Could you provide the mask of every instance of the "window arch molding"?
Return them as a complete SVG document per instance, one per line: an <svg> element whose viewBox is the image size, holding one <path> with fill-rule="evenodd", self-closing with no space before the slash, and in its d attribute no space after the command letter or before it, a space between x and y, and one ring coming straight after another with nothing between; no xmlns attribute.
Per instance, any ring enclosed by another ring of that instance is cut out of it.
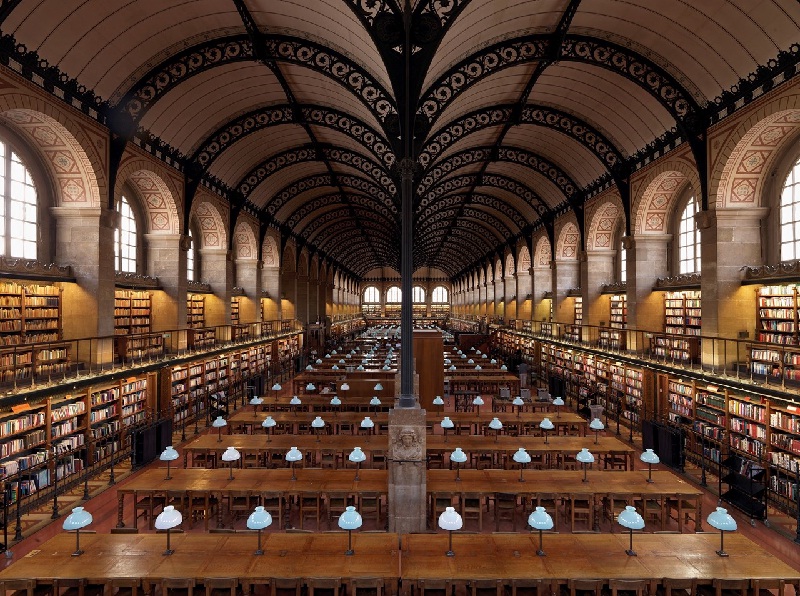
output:
<svg viewBox="0 0 800 596"><path fill-rule="evenodd" d="M425 304L426 300L427 293L424 287L420 285L414 285L412 288L412 304Z"/></svg>

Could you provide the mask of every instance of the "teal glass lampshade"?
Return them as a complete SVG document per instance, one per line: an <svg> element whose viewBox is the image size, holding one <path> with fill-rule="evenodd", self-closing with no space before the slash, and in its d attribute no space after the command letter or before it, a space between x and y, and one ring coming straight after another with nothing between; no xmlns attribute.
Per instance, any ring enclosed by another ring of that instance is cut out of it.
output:
<svg viewBox="0 0 800 596"><path fill-rule="evenodd" d="M474 364L474 361L471 357L469 360L468 358L467 364L471 364L470 365Z"/></svg>
<svg viewBox="0 0 800 596"><path fill-rule="evenodd" d="M257 550L253 553L256 555L263 555L264 553L261 546L261 531L272 524L272 517L270 513L266 511L263 506L256 506L254 511L250 515L247 520L246 525L248 529L257 531L258 535L258 543Z"/></svg>
<svg viewBox="0 0 800 596"><path fill-rule="evenodd" d="M443 406L444 402L441 396L438 395L433 399L432 404L438 406Z"/></svg>
<svg viewBox="0 0 800 596"><path fill-rule="evenodd" d="M599 432L605 428L603 423L599 418L595 418L589 423L589 428L595 432L595 444L599 444L598 443Z"/></svg>
<svg viewBox="0 0 800 596"><path fill-rule="evenodd" d="M160 461L176 461L179 457L179 453L175 450L173 446L169 445L161 453L159 457Z"/></svg>
<svg viewBox="0 0 800 596"><path fill-rule="evenodd" d="M317 389L313 383L310 382L306 385L305 390L309 392L314 391Z"/></svg>
<svg viewBox="0 0 800 596"><path fill-rule="evenodd" d="M341 403L341 399L337 396L335 394L331 399L330 401L330 405L335 406L340 406L342 402Z"/></svg>
<svg viewBox="0 0 800 596"><path fill-rule="evenodd" d="M560 397L555 397L552 403L555 406L562 406L565 404L564 400Z"/></svg>
<svg viewBox="0 0 800 596"><path fill-rule="evenodd" d="M170 546L170 530L174 528L182 523L182 514L171 505L167 505L156 518L154 522L154 526L156 530L166 530L167 536L167 542L166 549L163 554L166 555L170 555L174 552Z"/></svg>
<svg viewBox="0 0 800 596"><path fill-rule="evenodd" d="M443 429L445 429L445 430L454 428L454 424L451 419L447 416L445 416L440 423Z"/></svg>
<svg viewBox="0 0 800 596"><path fill-rule="evenodd" d="M339 369L338 365L334 364L331 368L333 370L339 370Z"/></svg>
<svg viewBox="0 0 800 596"><path fill-rule="evenodd" d="M481 358L483 359L487 359L488 357L488 355L484 353L485 354L482 354Z"/></svg>
<svg viewBox="0 0 800 596"><path fill-rule="evenodd" d="M547 417L545 417L540 423L539 425L541 429L545 431L549 431L554 429L554 425L551 420Z"/></svg>
<svg viewBox="0 0 800 596"><path fill-rule="evenodd" d="M640 460L643 462L648 464L648 475L647 482L652 484L652 465L660 463L660 458L651 448L647 448L640 456Z"/></svg>
<svg viewBox="0 0 800 596"><path fill-rule="evenodd" d="M346 391L350 389L349 384L345 382L340 386L340 390L342 391Z"/></svg>
<svg viewBox="0 0 800 596"><path fill-rule="evenodd" d="M322 360L318 358L317 360L316 358L315 364L319 365L322 364Z"/></svg>
<svg viewBox="0 0 800 596"><path fill-rule="evenodd" d="M311 423L312 428L318 429L320 428L324 428L325 424L324 420L319 416L316 416L312 422Z"/></svg>
<svg viewBox="0 0 800 596"><path fill-rule="evenodd" d="M358 463L362 462L366 460L366 455L361 448L357 446L351 452L348 456L348 460L354 463Z"/></svg>
<svg viewBox="0 0 800 596"><path fill-rule="evenodd" d="M493 358L490 360L490 364L494 365L497 364L497 360Z"/></svg>
<svg viewBox="0 0 800 596"><path fill-rule="evenodd" d="M537 506L533 512L528 516L528 523L532 529L539 531L539 547L536 554L539 556L545 556L545 552L543 551L542 534L543 530L550 530L554 527L554 523L550 515L546 512L545 507Z"/></svg>
<svg viewBox="0 0 800 596"><path fill-rule="evenodd" d="M643 529L645 525L644 520L640 514L636 510L633 506L626 506L624 510L620 512L617 518L617 522L623 527L629 530L630 538L629 549L625 552L630 556L636 556L636 553L633 549L632 543L633 537L633 530L639 530Z"/></svg>
<svg viewBox="0 0 800 596"><path fill-rule="evenodd" d="M212 427L217 428L221 428L227 426L227 423L225 419L221 416L217 416L213 422L212 420Z"/></svg>
<svg viewBox="0 0 800 596"><path fill-rule="evenodd" d="M456 371L457 369L455 365L451 365L449 368L449 371Z"/></svg>
<svg viewBox="0 0 800 596"><path fill-rule="evenodd" d="M377 396L373 396L369 402L371 406L380 406L382 402L381 401Z"/></svg>
<svg viewBox="0 0 800 596"><path fill-rule="evenodd" d="M302 460L303 456L302 454L296 446L292 446L285 456L286 461L291 463L296 462Z"/></svg>
<svg viewBox="0 0 800 596"><path fill-rule="evenodd" d="M294 406L301 405L302 401L300 399L297 395L295 395L291 398L290 403L290 405Z"/></svg>
<svg viewBox="0 0 800 596"><path fill-rule="evenodd" d="M371 419L371 418L367 416L361 421L360 426L362 428L366 428L370 429L374 427L374 423Z"/></svg>
<svg viewBox="0 0 800 596"><path fill-rule="evenodd" d="M374 387L374 391L379 392L383 390L383 387L381 383L377 383Z"/></svg>
<svg viewBox="0 0 800 596"><path fill-rule="evenodd" d="M340 359L338 363L341 364L346 364L346 361L344 359Z"/></svg>
<svg viewBox="0 0 800 596"><path fill-rule="evenodd" d="M388 363L383 365L382 370L387 371L391 369L391 368Z"/></svg>
<svg viewBox="0 0 800 596"><path fill-rule="evenodd" d="M305 370L308 371L313 371L313 368L311 364L310 364L306 366Z"/></svg>
<svg viewBox="0 0 800 596"><path fill-rule="evenodd" d="M576 456L576 460L581 463L586 464L592 463L596 460L593 455L587 448L582 448L580 452Z"/></svg>
<svg viewBox="0 0 800 596"><path fill-rule="evenodd" d="M277 425L276 421L270 416L272 415L268 415L262 422L262 427L267 428L271 428Z"/></svg>
<svg viewBox="0 0 800 596"><path fill-rule="evenodd" d="M736 520L729 514L725 508L721 507L717 507L715 511L711 512L707 518L707 521L710 526L716 529L720 530L720 549L715 552L723 558L728 556L724 549L724 533L727 531L735 531L737 528Z"/></svg>
<svg viewBox="0 0 800 596"><path fill-rule="evenodd" d="M277 382L272 386L271 390L274 391L278 391L282 390L282 386L278 383Z"/></svg>
<svg viewBox="0 0 800 596"><path fill-rule="evenodd" d="M506 371L508 370L506 365L504 363L502 366L501 364L500 370L502 371Z"/></svg>
<svg viewBox="0 0 800 596"><path fill-rule="evenodd" d="M477 395L473 400L473 405L479 406L484 405L484 401L481 396Z"/></svg>
<svg viewBox="0 0 800 596"><path fill-rule="evenodd" d="M523 400L520 396L516 396L512 402L513 405L516 406L520 407L524 405L524 401Z"/></svg>
<svg viewBox="0 0 800 596"><path fill-rule="evenodd" d="M361 371L365 370L363 365L361 364L359 364L356 368L356 370Z"/></svg>
<svg viewBox="0 0 800 596"><path fill-rule="evenodd" d="M476 349L476 355L481 355L482 351L478 349L477 351ZM474 350L475 349L473 345L473 348L470 348Z"/></svg>
<svg viewBox="0 0 800 596"><path fill-rule="evenodd" d="M467 461L467 455L460 447L456 447L450 454L450 460L455 463L463 463Z"/></svg>
<svg viewBox="0 0 800 596"><path fill-rule="evenodd" d="M527 464L531 462L531 457L526 450L521 446L513 455L513 460L517 463L523 464Z"/></svg>
<svg viewBox="0 0 800 596"><path fill-rule="evenodd" d="M65 519L62 526L65 531L76 531L85 528L93 522L93 517L90 512L86 511L83 507L78 506L78 507L73 508L72 512Z"/></svg>
<svg viewBox="0 0 800 596"><path fill-rule="evenodd" d="M249 402L250 405L257 406L262 404L263 403L263 399L261 397L257 396L253 396Z"/></svg>
<svg viewBox="0 0 800 596"><path fill-rule="evenodd" d="M489 428L495 431L495 437L496 441L500 431L503 427L502 422L495 416L488 424Z"/></svg>
<svg viewBox="0 0 800 596"><path fill-rule="evenodd" d="M464 353L461 353L460 356L462 359L466 359L467 357L468 356Z"/></svg>
<svg viewBox="0 0 800 596"><path fill-rule="evenodd" d="M475 368L475 370L479 370L478 371L482 370L481 366L480 365L476 365Z"/></svg>
<svg viewBox="0 0 800 596"><path fill-rule="evenodd" d="M326 359L328 359L332 356L331 355L330 353L326 353L325 356Z"/></svg>

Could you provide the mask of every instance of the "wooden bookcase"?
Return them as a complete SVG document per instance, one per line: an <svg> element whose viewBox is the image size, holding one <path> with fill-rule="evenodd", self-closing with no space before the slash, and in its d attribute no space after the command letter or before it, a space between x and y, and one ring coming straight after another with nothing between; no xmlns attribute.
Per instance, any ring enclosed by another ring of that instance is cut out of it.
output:
<svg viewBox="0 0 800 596"><path fill-rule="evenodd" d="M233 296L230 298L231 318L231 325L236 326L240 324L239 297L237 296Z"/></svg>
<svg viewBox="0 0 800 596"><path fill-rule="evenodd" d="M145 334L151 332L151 296L149 292L118 289L115 292L115 335Z"/></svg>
<svg viewBox="0 0 800 596"><path fill-rule="evenodd" d="M665 292L665 334L697 336L701 334L701 291L696 291Z"/></svg>
<svg viewBox="0 0 800 596"><path fill-rule="evenodd" d="M190 329L199 329L204 327L205 323L204 309L205 301L205 297L200 294L188 294L187 299L187 327Z"/></svg>
<svg viewBox="0 0 800 596"><path fill-rule="evenodd" d="M627 325L627 299L626 294L614 294L610 296L610 313L609 326L613 329L624 329Z"/></svg>
<svg viewBox="0 0 800 596"><path fill-rule="evenodd" d="M580 326L583 320L583 306L582 297L579 296L574 298L574 324Z"/></svg>
<svg viewBox="0 0 800 596"><path fill-rule="evenodd" d="M758 289L757 296L757 341L788 345L798 345L798 293L796 285L782 285L780 286L765 286Z"/></svg>

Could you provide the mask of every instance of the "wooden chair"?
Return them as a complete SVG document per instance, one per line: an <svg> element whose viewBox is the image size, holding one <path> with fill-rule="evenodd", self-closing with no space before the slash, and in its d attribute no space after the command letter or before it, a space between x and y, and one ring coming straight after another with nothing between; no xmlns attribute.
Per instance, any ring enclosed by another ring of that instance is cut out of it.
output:
<svg viewBox="0 0 800 596"><path fill-rule="evenodd" d="M570 596L574 596L583 595L588 596L592 593L596 596L600 596L605 583L604 579L569 579L568 582L567 587Z"/></svg>
<svg viewBox="0 0 800 596"><path fill-rule="evenodd" d="M189 513L192 524L198 519L202 517L204 521L204 526L205 530L209 530L209 521L218 504L216 497L212 497L209 492L205 491L197 493L189 492L187 496Z"/></svg>
<svg viewBox="0 0 800 596"><path fill-rule="evenodd" d="M503 596L504 592L504 586L500 579L478 579L476 580L471 580L468 585L469 590L468 594L472 596Z"/></svg>
<svg viewBox="0 0 800 596"><path fill-rule="evenodd" d="M510 596L550 596L552 592L552 585L548 580L538 579L513 579L509 581L507 580L503 582L506 586L510 584Z"/></svg>
<svg viewBox="0 0 800 596"><path fill-rule="evenodd" d="M697 510L697 503L695 498L686 498L679 495L666 497L665 506L665 514L670 519L677 521L680 532L684 532L684 526L688 526L689 522L692 521L696 532L702 529Z"/></svg>
<svg viewBox="0 0 800 596"><path fill-rule="evenodd" d="M486 506L486 501L484 495L477 493L462 493L460 500L461 502L461 514L464 522L470 519L475 519L478 523L478 531L483 531L483 513Z"/></svg>
<svg viewBox="0 0 800 596"><path fill-rule="evenodd" d="M145 491L140 493L138 491L134 493L134 528L138 528L138 518L143 515L148 522L149 529L153 529L153 525L156 515L156 510L164 507L166 500L166 496L155 491Z"/></svg>
<svg viewBox="0 0 800 596"><path fill-rule="evenodd" d="M330 529L334 518L338 518L343 513L350 502L350 495L347 493L329 493L326 495L327 507L327 520L328 526Z"/></svg>
<svg viewBox="0 0 800 596"><path fill-rule="evenodd" d="M609 588L611 591L611 596L617 596L621 594L625 596L643 596L650 590L651 580L639 579L640 580L618 579L611 579L609 582Z"/></svg>
<svg viewBox="0 0 800 596"><path fill-rule="evenodd" d="M383 596L385 588L383 578L367 577L360 578L350 578L347 583L349 596Z"/></svg>
<svg viewBox="0 0 800 596"><path fill-rule="evenodd" d="M698 586L698 593L704 596L731 596L737 595L740 596L747 596L750 586L750 580L746 578L733 579L731 578L717 578L712 580L712 586Z"/></svg>
<svg viewBox="0 0 800 596"><path fill-rule="evenodd" d="M277 528L283 528L284 505L285 501L284 497L282 493L265 493L260 496L260 503L278 522Z"/></svg>
<svg viewBox="0 0 800 596"><path fill-rule="evenodd" d="M53 578L53 593L57 596L101 596L105 591L105 583L95 584L89 584L86 579L64 578Z"/></svg>
<svg viewBox="0 0 800 596"><path fill-rule="evenodd" d="M110 529L110 534L139 534L138 528L129 527L125 527L119 528L115 527Z"/></svg>
<svg viewBox="0 0 800 596"><path fill-rule="evenodd" d="M495 493L494 498L495 531L499 531L501 521L506 520L511 521L512 525L512 530L516 531L516 523L517 495L514 493Z"/></svg>
<svg viewBox="0 0 800 596"><path fill-rule="evenodd" d="M639 511L647 523L655 523L661 530L665 529L665 505L663 497L654 496L646 497L642 497L634 500L634 504Z"/></svg>
<svg viewBox="0 0 800 596"><path fill-rule="evenodd" d="M163 578L160 583L162 596L193 596L193 593L195 585L195 580L190 578Z"/></svg>
<svg viewBox="0 0 800 596"><path fill-rule="evenodd" d="M603 520L608 519L611 524L611 532L614 533L617 529L618 524L616 523L619 513L624 510L629 503L629 498L613 494L609 494L603 501Z"/></svg>
<svg viewBox="0 0 800 596"><path fill-rule="evenodd" d="M753 579L751 582L751 593L755 596L772 596L772 591L776 592L777 596L783 596L785 589L785 580L781 579Z"/></svg>
<svg viewBox="0 0 800 596"><path fill-rule="evenodd" d="M386 466L386 455L384 450L377 450L371 450L370 456L372 468L377 469L384 469Z"/></svg>
<svg viewBox="0 0 800 596"><path fill-rule="evenodd" d="M137 577L118 577L108 580L106 594L109 596L137 596L138 592L141 587L141 579Z"/></svg>
<svg viewBox="0 0 800 596"><path fill-rule="evenodd" d="M272 578L270 581L270 596L301 596L302 583L300 579L276 578Z"/></svg>
<svg viewBox="0 0 800 596"><path fill-rule="evenodd" d="M417 580L415 583L415 596L453 596L455 593L455 587L450 579L440 579L436 580Z"/></svg>
<svg viewBox="0 0 800 596"><path fill-rule="evenodd" d="M382 509L381 494L377 492L361 492L358 498L359 500L358 509L364 521L374 519L376 527L381 527Z"/></svg>
<svg viewBox="0 0 800 596"><path fill-rule="evenodd" d="M306 580L307 596L330 596L339 596L340 591L342 588L342 578L326 578L318 577L316 578L309 578Z"/></svg>
<svg viewBox="0 0 800 596"><path fill-rule="evenodd" d="M320 468L338 469L338 464L337 451L329 449L325 449L321 451L320 460Z"/></svg>
<svg viewBox="0 0 800 596"><path fill-rule="evenodd" d="M236 533L236 530L232 528L211 528L208 530L209 534L232 534Z"/></svg>
<svg viewBox="0 0 800 596"><path fill-rule="evenodd" d="M237 578L205 578L201 581L204 587L206 596L236 596L239 582Z"/></svg>
<svg viewBox="0 0 800 596"><path fill-rule="evenodd" d="M576 530L576 522L582 519L586 520L589 531L594 528L594 493L574 493L570 494L566 502L566 515L570 521L572 531Z"/></svg>
<svg viewBox="0 0 800 596"><path fill-rule="evenodd" d="M19 580L8 580L0 581L0 596L33 596L37 585L36 579L21 579Z"/></svg>
<svg viewBox="0 0 800 596"><path fill-rule="evenodd" d="M678 579L674 578L664 578L661 582L661 586L664 596L694 596L697 592L697 581L693 578L688 579L682 578Z"/></svg>
<svg viewBox="0 0 800 596"><path fill-rule="evenodd" d="M303 529L306 519L313 519L316 524L315 528L320 530L321 502L321 497L319 493L305 492L300 494L299 499L300 528Z"/></svg>
<svg viewBox="0 0 800 596"><path fill-rule="evenodd" d="M628 471L629 456L626 452L611 451L604 457L604 468Z"/></svg>
<svg viewBox="0 0 800 596"><path fill-rule="evenodd" d="M231 492L228 497L228 509L232 524L237 520L243 516L247 516L254 509L256 498L250 490L244 491L239 491Z"/></svg>

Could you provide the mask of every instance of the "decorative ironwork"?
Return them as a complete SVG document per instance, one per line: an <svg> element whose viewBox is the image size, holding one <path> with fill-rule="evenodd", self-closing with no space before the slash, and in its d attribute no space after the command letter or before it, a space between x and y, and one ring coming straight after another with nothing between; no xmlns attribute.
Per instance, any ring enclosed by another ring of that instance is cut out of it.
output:
<svg viewBox="0 0 800 596"><path fill-rule="evenodd" d="M437 201L420 214L417 223L424 221L429 217L444 207L449 207L456 205L465 204L469 197L471 204L485 206L500 212L511 220L520 228L525 227L528 223L524 216L512 205L495 197L480 193L474 193L469 196L465 194L449 195Z"/></svg>
<svg viewBox="0 0 800 596"><path fill-rule="evenodd" d="M669 277L661 278L657 278L654 289L691 288L696 288L700 286L701 282L701 277L700 273L694 273L690 274L681 274Z"/></svg>
<svg viewBox="0 0 800 596"><path fill-rule="evenodd" d="M627 282L617 282L613 283L603 284L602 283L600 293L603 294L622 294L626 293L627 289Z"/></svg>
<svg viewBox="0 0 800 596"><path fill-rule="evenodd" d="M246 296L245 289L239 286L235 286L231 288L231 296Z"/></svg>
<svg viewBox="0 0 800 596"><path fill-rule="evenodd" d="M115 285L123 287L134 288L142 288L159 289L159 283L158 278L143 274L123 272L115 271Z"/></svg>
<svg viewBox="0 0 800 596"><path fill-rule="evenodd" d="M571 297L580 297L582 296L580 288L572 288L568 290L567 289L566 296Z"/></svg>
<svg viewBox="0 0 800 596"><path fill-rule="evenodd" d="M772 265L750 266L742 267L742 283L760 283L766 281L796 281L800 280L800 260L793 260Z"/></svg>
<svg viewBox="0 0 800 596"><path fill-rule="evenodd" d="M317 197L306 203L293 212L285 221L287 225L294 229L306 218L328 207L335 205L351 205L355 207L364 207L358 212L365 214L367 220L379 218L386 227L390 228L399 223L393 216L392 211L381 205L377 205L371 197L352 194L348 196L347 202L343 202L339 195L327 195L323 197Z"/></svg>
<svg viewBox="0 0 800 596"><path fill-rule="evenodd" d="M416 10L422 15L432 15L437 18L441 27L445 28L449 22L453 20L469 2L469 0L428 0L418 4Z"/></svg>
<svg viewBox="0 0 800 596"><path fill-rule="evenodd" d="M71 266L67 266L33 260L9 257L0 255L0 272L11 277L26 277L45 278L54 280L71 281L75 280Z"/></svg>
<svg viewBox="0 0 800 596"><path fill-rule="evenodd" d="M364 123L351 116L334 109L322 106L303 106L303 113L308 123L328 127L343 133L354 139L370 151L386 166L389 170L395 161L395 156L389 143L380 134Z"/></svg>
<svg viewBox="0 0 800 596"><path fill-rule="evenodd" d="M390 0L346 0L346 3L359 18L372 26L376 19L381 15L399 15L401 12L396 3Z"/></svg>
<svg viewBox="0 0 800 596"><path fill-rule="evenodd" d="M426 168L453 143L467 135L484 129L488 127L501 125L508 121L513 111L513 106L503 106L473 111L448 124L431 135L424 147L420 150L418 160L422 167Z"/></svg>
<svg viewBox="0 0 800 596"><path fill-rule="evenodd" d="M525 185L511 178L498 174L485 174L479 182L475 174L467 174L446 179L428 192L420 201L419 208L423 209L432 203L437 202L450 192L475 186L486 186L500 188L509 192L521 199L532 209L541 216L550 209L538 195Z"/></svg>
<svg viewBox="0 0 800 596"><path fill-rule="evenodd" d="M187 280L187 292L192 293L213 293L212 289L209 283L191 280Z"/></svg>
<svg viewBox="0 0 800 596"><path fill-rule="evenodd" d="M332 180L330 174L319 174L297 180L278 192L270 203L265 206L265 211L271 215L277 214L280 209L301 194L310 190L325 186L335 187L338 183L364 193L369 196L375 197L373 204L391 213L397 214L397 209L393 197L389 195L370 181L353 175L345 174L336 176L336 180Z"/></svg>

